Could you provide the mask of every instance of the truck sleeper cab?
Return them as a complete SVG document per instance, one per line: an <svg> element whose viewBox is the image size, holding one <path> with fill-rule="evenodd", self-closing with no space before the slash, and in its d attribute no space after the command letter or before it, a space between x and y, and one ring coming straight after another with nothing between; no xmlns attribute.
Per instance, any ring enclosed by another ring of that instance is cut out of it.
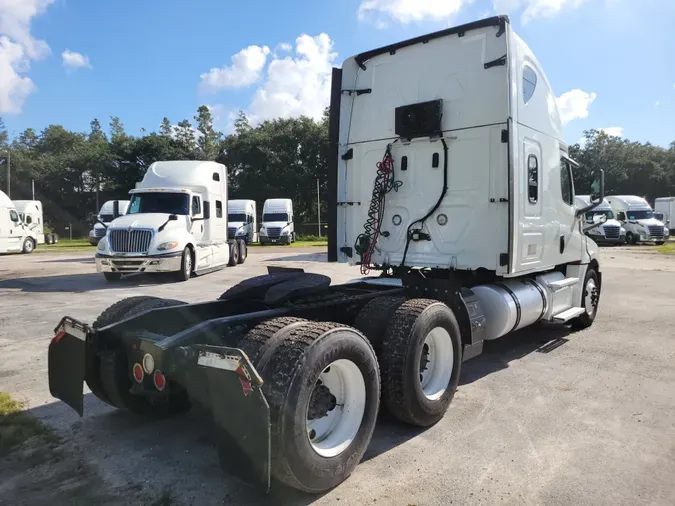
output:
<svg viewBox="0 0 675 506"><path fill-rule="evenodd" d="M49 352L50 393L83 414L82 385L84 381L99 398L141 415L181 412L196 404L205 407L215 426L214 434L222 464L263 490L269 490L271 478L308 493L323 493L347 479L362 458L373 434L381 402L398 421L418 427L432 426L444 416L458 387L462 364L481 353L484 343L544 320L587 330L597 317L603 280L596 244L582 233L586 214L604 200L604 178L599 171L589 206L575 207L572 171L576 166L563 143L555 97L539 63L524 42L513 33L507 16L497 16L355 55L333 71L330 111L329 206L329 260L359 265L365 276L335 286L327 276L270 266L267 274L241 281L213 301L192 304L150 297L125 299L99 317L92 326L65 317L59 324Z"/></svg>
<svg viewBox="0 0 675 506"><path fill-rule="evenodd" d="M30 235L34 240L35 245L44 244L45 242L42 202L35 200L17 200L12 201L18 212L21 220L28 230Z"/></svg>
<svg viewBox="0 0 675 506"><path fill-rule="evenodd" d="M664 244L669 237L669 230L662 222L654 218L654 213L651 207L646 200L640 197L632 195L607 196L607 199L618 220L626 230L626 240L627 244L649 243L660 245Z"/></svg>
<svg viewBox="0 0 675 506"><path fill-rule="evenodd" d="M126 215L119 216L106 225L106 236L98 243L96 257L97 272L103 272L108 281L117 281L125 274L135 273L174 272L178 280L187 280L194 274L203 274L228 266L234 266L246 259L246 246L243 240L227 240L227 216L225 206L227 200L226 169L223 165L212 162L182 161L163 161L153 163L135 189L130 191L131 198Z"/></svg>
<svg viewBox="0 0 675 506"><path fill-rule="evenodd" d="M669 197L655 198L654 211L661 213L663 219L661 220L668 229L669 231L669 235L675 234L675 197Z"/></svg>
<svg viewBox="0 0 675 506"><path fill-rule="evenodd" d="M258 233L256 207L256 202L253 200L247 200L240 199L236 200L229 200L227 205L228 221L228 240L239 239L243 240L247 243L258 243Z"/></svg>
<svg viewBox="0 0 675 506"><path fill-rule="evenodd" d="M23 221L15 204L4 192L0 191L0 253L6 253L21 252L26 254L32 253L39 242L39 237L32 226L27 224Z"/></svg>
<svg viewBox="0 0 675 506"><path fill-rule="evenodd" d="M616 245L624 244L626 241L626 230L622 227L620 222L616 220L615 215L606 199L603 202L592 210L586 213L585 218L584 233L597 244ZM575 195L575 201L578 208L588 207L591 203L591 199L589 195Z"/></svg>
<svg viewBox="0 0 675 506"><path fill-rule="evenodd" d="M260 231L260 241L261 245L274 244L290 244L296 241L296 237L294 227L294 218L292 200L283 198L266 199L263 207L262 224Z"/></svg>
<svg viewBox="0 0 675 506"><path fill-rule="evenodd" d="M107 224L113 221L114 219L127 213L130 200L111 200L105 202L101 207L96 218L97 220L93 227L89 233L89 240L90 244L96 246L102 238L106 236L107 230Z"/></svg>

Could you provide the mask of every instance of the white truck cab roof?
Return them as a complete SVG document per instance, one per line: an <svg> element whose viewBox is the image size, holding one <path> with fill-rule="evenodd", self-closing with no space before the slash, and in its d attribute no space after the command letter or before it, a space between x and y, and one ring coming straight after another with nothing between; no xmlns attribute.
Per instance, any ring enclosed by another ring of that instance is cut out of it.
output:
<svg viewBox="0 0 675 506"><path fill-rule="evenodd" d="M576 204L578 208L582 208L591 205L591 200L590 195L576 195L575 198ZM603 202L598 205L594 210L595 211L611 210L611 207L607 199L604 199Z"/></svg>
<svg viewBox="0 0 675 506"><path fill-rule="evenodd" d="M616 196L610 196L606 197L606 200L611 203L618 203L624 206L629 209L647 209L651 210L652 208L644 198L638 196L630 195L620 195Z"/></svg>
<svg viewBox="0 0 675 506"><path fill-rule="evenodd" d="M150 165L142 181L130 193L157 191L163 191L170 192L195 190L200 191L207 189L216 194L221 194L221 182L226 177L223 165L210 161L159 161Z"/></svg>

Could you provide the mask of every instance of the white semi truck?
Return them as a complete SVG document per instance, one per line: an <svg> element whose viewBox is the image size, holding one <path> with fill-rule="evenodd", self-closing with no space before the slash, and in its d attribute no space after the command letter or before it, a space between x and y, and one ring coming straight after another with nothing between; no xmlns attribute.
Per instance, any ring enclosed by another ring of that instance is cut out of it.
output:
<svg viewBox="0 0 675 506"><path fill-rule="evenodd" d="M584 229L585 234L598 244L617 245L626 243L626 231L615 217L614 213L606 199L592 210L586 213ZM575 195L575 201L578 208L583 208L588 207L591 203L591 195Z"/></svg>
<svg viewBox="0 0 675 506"><path fill-rule="evenodd" d="M661 197L655 199L654 208L654 213L660 213L663 219L662 221L669 230L670 234L675 233L675 197Z"/></svg>
<svg viewBox="0 0 675 506"><path fill-rule="evenodd" d="M37 233L34 227L28 224L22 219L19 211L15 204L4 192L0 191L0 253L7 253L20 252L28 254L33 252L35 248L40 242L40 237Z"/></svg>
<svg viewBox="0 0 675 506"><path fill-rule="evenodd" d="M106 225L106 236L98 243L96 255L97 272L103 272L108 281L118 281L124 274L144 272L174 272L179 280L186 281L194 274L202 274L225 267L243 263L246 257L246 243L242 240L227 241L227 198L226 170L223 165L212 162L188 161L162 161L151 164L142 180L131 193L131 198L126 215L118 216Z"/></svg>
<svg viewBox="0 0 675 506"><path fill-rule="evenodd" d="M116 217L121 216L126 214L129 206L130 200L111 200L105 202L101 207L97 216L97 220L89 234L89 243L95 246L99 243L100 239L106 236L107 232L107 224L113 221Z"/></svg>
<svg viewBox="0 0 675 506"><path fill-rule="evenodd" d="M237 199L228 201L228 239L232 240L237 239L241 239L248 243L258 243L258 233L256 209L256 202L252 200Z"/></svg>
<svg viewBox="0 0 675 506"><path fill-rule="evenodd" d="M13 202L17 210L22 221L28 228L32 232L32 236L35 240L36 245L45 243L43 209L42 202L35 200L14 200Z"/></svg>
<svg viewBox="0 0 675 506"><path fill-rule="evenodd" d="M262 245L271 244L290 244L296 241L296 236L294 226L294 217L292 200L287 198L275 198L265 200L263 207L262 224L260 232L260 242Z"/></svg>
<svg viewBox="0 0 675 506"><path fill-rule="evenodd" d="M609 203L618 220L626 230L626 240L627 244L649 243L661 245L669 238L669 229L663 223L654 217L654 212L651 207L645 199L641 197L632 195L613 195L606 198Z"/></svg>
<svg viewBox="0 0 675 506"><path fill-rule="evenodd" d="M214 423L213 433L224 466L266 491L272 478L308 493L323 493L347 479L361 460L371 440L381 403L400 422L424 428L443 418L458 387L463 363L481 353L484 343L545 320L587 329L596 320L603 283L597 245L582 233L586 214L603 201L604 183L601 171L591 205L576 208L572 172L577 165L568 155L554 93L539 62L524 42L513 33L508 17L497 16L355 55L333 70L329 126L329 258L380 274L333 285L328 277L295 269L269 268L269 274L245 280L227 290L215 301L194 304L152 297L131 297L111 306L91 326L67 317L60 322L49 351L49 379L51 393L83 415L83 381L103 401L141 415L155 416L188 410L192 403L204 407Z"/></svg>

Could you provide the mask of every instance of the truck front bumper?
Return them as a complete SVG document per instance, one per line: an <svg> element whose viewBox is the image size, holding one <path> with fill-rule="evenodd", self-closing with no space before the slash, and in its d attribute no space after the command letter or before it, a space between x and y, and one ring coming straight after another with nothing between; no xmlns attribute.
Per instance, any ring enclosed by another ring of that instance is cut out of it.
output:
<svg viewBox="0 0 675 506"><path fill-rule="evenodd" d="M291 236L289 235L282 236L276 237L263 236L261 235L259 239L261 244L287 244L285 245L291 244Z"/></svg>
<svg viewBox="0 0 675 506"><path fill-rule="evenodd" d="M618 245L625 244L626 240L625 235L621 235L615 238L608 238L602 235L589 234L589 236L596 244L601 245Z"/></svg>
<svg viewBox="0 0 675 506"><path fill-rule="evenodd" d="M97 253L95 258L97 272L133 273L148 272L173 272L181 270L182 262L182 252L174 252L166 254L151 256L119 256L105 255Z"/></svg>

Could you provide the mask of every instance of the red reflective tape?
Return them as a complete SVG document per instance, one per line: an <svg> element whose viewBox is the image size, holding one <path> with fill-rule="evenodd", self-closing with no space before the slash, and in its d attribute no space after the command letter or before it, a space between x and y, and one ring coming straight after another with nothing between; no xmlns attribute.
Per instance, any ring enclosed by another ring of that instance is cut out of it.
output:
<svg viewBox="0 0 675 506"><path fill-rule="evenodd" d="M245 380L240 377L239 380L245 397L247 397L252 391L252 387L250 382Z"/></svg>
<svg viewBox="0 0 675 506"><path fill-rule="evenodd" d="M51 343L53 344L57 344L66 334L65 330L62 330L59 332L52 338Z"/></svg>

